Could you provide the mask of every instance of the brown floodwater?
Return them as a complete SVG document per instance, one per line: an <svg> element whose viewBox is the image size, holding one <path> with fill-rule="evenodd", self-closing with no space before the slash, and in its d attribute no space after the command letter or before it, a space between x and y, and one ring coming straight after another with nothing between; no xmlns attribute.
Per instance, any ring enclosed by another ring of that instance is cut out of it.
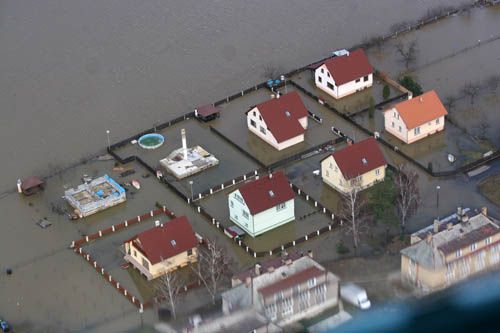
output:
<svg viewBox="0 0 500 333"><path fill-rule="evenodd" d="M0 2L0 98L2 104L0 127L2 162L0 177L0 193L14 188L16 179L33 174L46 174L55 168L65 166L106 147L106 129L110 130L110 138L113 142L197 107L263 81L266 65L287 71L326 56L333 50L348 47L371 35L387 33L391 24L417 18L436 5L434 0L405 1L390 0L368 1L318 1L312 4L296 0L282 0L270 2L218 0L207 6L205 1L115 0L89 2L76 0L6 0ZM156 322L151 310L142 316L93 272L89 266L66 249L69 241L79 237L87 229L94 231L100 221L81 227L66 223L64 219L56 220L48 233L34 226L34 221L50 211L43 199L35 199L35 206L31 207L15 195L6 195L0 201L2 213L0 251L0 314L15 324L20 332L47 329L52 332L121 332L132 327ZM469 17L456 19L441 35L450 43L465 44L486 37L499 30L499 8L484 10L474 9ZM75 179L53 180L56 188L49 190L56 194L67 183L76 184L83 171L88 171L89 166L66 175ZM439 47L427 49L434 53L423 58L424 63L449 52L446 42L435 40ZM14 274L8 278L4 273L5 267L14 267ZM448 187L452 190L460 189L450 180ZM441 5L455 4L453 0L442 0ZM473 204L482 202L476 195ZM482 47L473 52L484 52Z"/></svg>

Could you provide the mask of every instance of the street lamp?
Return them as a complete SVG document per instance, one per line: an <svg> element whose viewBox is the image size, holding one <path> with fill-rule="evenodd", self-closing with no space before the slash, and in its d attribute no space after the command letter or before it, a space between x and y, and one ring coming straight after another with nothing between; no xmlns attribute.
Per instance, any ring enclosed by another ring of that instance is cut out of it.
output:
<svg viewBox="0 0 500 333"><path fill-rule="evenodd" d="M110 135L110 130L106 130L107 140L107 146L109 150L110 148L110 137L109 133Z"/></svg>
<svg viewBox="0 0 500 333"><path fill-rule="evenodd" d="M437 216L438 221L439 219L439 193L440 187L438 184L436 187L436 204Z"/></svg>
<svg viewBox="0 0 500 333"><path fill-rule="evenodd" d="M189 182L190 186L191 198L191 202L193 199L193 181L191 180Z"/></svg>
<svg viewBox="0 0 500 333"><path fill-rule="evenodd" d="M284 83L285 89L285 94L287 93L287 89L285 76L283 75L280 76L281 81L285 82Z"/></svg>

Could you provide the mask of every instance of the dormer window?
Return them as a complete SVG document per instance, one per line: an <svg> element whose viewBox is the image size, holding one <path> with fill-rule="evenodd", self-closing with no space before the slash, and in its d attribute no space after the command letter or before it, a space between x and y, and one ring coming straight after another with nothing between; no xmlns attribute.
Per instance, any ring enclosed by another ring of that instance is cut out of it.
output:
<svg viewBox="0 0 500 333"><path fill-rule="evenodd" d="M169 241L171 242L172 247L175 247L176 245L176 241L174 240Z"/></svg>
<svg viewBox="0 0 500 333"><path fill-rule="evenodd" d="M287 117L291 117L291 113L287 110L285 110L285 114Z"/></svg>
<svg viewBox="0 0 500 333"><path fill-rule="evenodd" d="M270 197L273 198L274 198L275 194L272 190L268 190L270 191L268 192Z"/></svg>
<svg viewBox="0 0 500 333"><path fill-rule="evenodd" d="M368 162L367 162L366 158L362 158L362 161L363 165L367 165Z"/></svg>

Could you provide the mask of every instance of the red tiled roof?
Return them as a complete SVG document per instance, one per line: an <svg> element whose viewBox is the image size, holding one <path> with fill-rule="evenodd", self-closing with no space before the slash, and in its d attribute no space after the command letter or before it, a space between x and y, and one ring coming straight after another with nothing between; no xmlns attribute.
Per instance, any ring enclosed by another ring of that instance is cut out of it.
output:
<svg viewBox="0 0 500 333"><path fill-rule="evenodd" d="M214 114L219 113L219 111L216 107L211 104L207 105L199 107L196 109L198 114L204 117L206 117Z"/></svg>
<svg viewBox="0 0 500 333"><path fill-rule="evenodd" d="M256 105L268 128L279 143L295 137L304 133L305 131L299 121L300 118L307 117L308 113L306 108L299 95L296 91L288 93L278 98L274 98L262 103Z"/></svg>
<svg viewBox="0 0 500 333"><path fill-rule="evenodd" d="M332 155L344 177L347 180L351 179L382 166L386 165L387 163L383 154L376 141L372 136L362 141L353 144L333 153Z"/></svg>
<svg viewBox="0 0 500 333"><path fill-rule="evenodd" d="M277 171L272 173L272 177L268 176L265 176L257 180L245 184L239 188L239 190L251 214L254 215L294 198L295 194L291 188L288 180L282 171Z"/></svg>
<svg viewBox="0 0 500 333"><path fill-rule="evenodd" d="M317 277L325 273L325 271L320 269L314 265L310 267L276 282L272 284L266 286L258 290L265 298L268 296L274 295L275 293L289 289L299 284L301 284L312 278Z"/></svg>
<svg viewBox="0 0 500 333"><path fill-rule="evenodd" d="M140 233L130 240L126 242L132 241L134 246L138 248L148 259L153 265L197 246L198 242L194 232L185 215L171 220L161 226L152 228L141 233Z"/></svg>
<svg viewBox="0 0 500 333"><path fill-rule="evenodd" d="M431 90L421 95L397 104L394 106L408 129L412 129L440 117L447 115L448 113L434 90Z"/></svg>
<svg viewBox="0 0 500 333"><path fill-rule="evenodd" d="M373 73L373 69L363 49L358 49L353 51L348 55L342 56L338 56L328 59L324 63L332 76L337 86L344 84Z"/></svg>

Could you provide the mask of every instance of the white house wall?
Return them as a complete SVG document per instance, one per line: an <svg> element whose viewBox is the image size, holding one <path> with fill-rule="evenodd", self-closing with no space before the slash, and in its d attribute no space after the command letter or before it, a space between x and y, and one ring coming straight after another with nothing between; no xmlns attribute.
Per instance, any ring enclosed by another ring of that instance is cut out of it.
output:
<svg viewBox="0 0 500 333"><path fill-rule="evenodd" d="M444 115L431 121L419 126L420 133L415 135L415 129L413 128L408 130L405 124L399 115L396 108L392 108L384 113L384 123L385 130L398 138L404 142L408 144L417 141L440 131L444 130L445 119Z"/></svg>
<svg viewBox="0 0 500 333"><path fill-rule="evenodd" d="M355 80L346 83L339 86L336 85L334 80L327 68L325 64L323 64L315 70L315 82L316 86L327 93L331 96L337 99L341 98L359 91L372 86L373 82L373 74L368 75L367 81L364 80L364 77L360 77L358 82ZM333 84L333 89L328 87L328 83ZM323 73L320 71L323 70Z"/></svg>

